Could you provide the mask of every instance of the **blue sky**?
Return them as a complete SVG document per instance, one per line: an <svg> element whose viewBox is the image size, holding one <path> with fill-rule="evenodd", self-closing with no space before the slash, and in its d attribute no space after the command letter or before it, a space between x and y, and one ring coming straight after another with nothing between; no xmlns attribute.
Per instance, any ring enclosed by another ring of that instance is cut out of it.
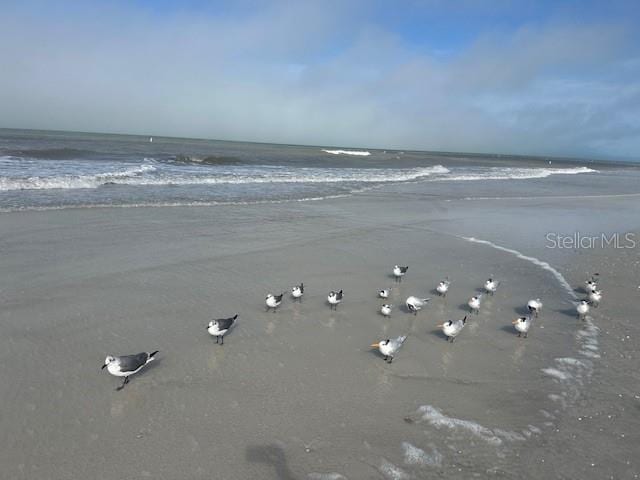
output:
<svg viewBox="0 0 640 480"><path fill-rule="evenodd" d="M195 0L45 1L0 2L0 56L4 63L0 80L0 127L63 129L324 145L528 154L639 158L640 151L640 2L419 0L407 1L272 1L242 0L231 2Z"/></svg>

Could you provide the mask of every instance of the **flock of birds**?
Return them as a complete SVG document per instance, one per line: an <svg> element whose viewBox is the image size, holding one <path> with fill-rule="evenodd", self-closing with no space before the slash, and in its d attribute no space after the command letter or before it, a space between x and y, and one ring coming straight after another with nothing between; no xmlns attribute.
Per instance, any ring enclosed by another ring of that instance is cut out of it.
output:
<svg viewBox="0 0 640 480"><path fill-rule="evenodd" d="M129 381L129 377L137 372L154 359L158 351L121 356L107 356L102 369L106 368L110 374L123 378L123 382L116 390L121 390ZM575 305L578 319L585 320L590 308L598 306L602 298L602 293L597 284L599 274L595 273L590 279L585 282L587 297ZM532 324L532 318L537 318L543 307L541 300L537 298L528 301L527 308L529 315L516 318L512 323L519 337L527 338L528 332ZM408 336L404 335L394 338L387 338L371 345L372 348L377 348L387 363L391 363ZM216 338L216 343L224 345L224 336L236 325L238 314L232 317L213 320L207 326L207 332ZM468 314L461 319L449 320L437 326L441 329L449 342L453 342L466 325ZM410 295L405 302L407 310L415 315L429 302L431 298L421 298ZM274 295L270 293L265 297L266 311L276 312L282 303L285 294ZM327 302L332 310L336 310L344 298L343 289L339 291L331 291L327 297ZM468 301L469 314L478 315L484 293L472 296ZM484 284L484 292L489 295L494 295L500 285L500 281L490 278ZM452 283L448 277L444 280L440 281L435 290L439 296L445 297ZM396 283L400 283L410 267L394 265L393 274ZM304 295L304 284L300 283L291 289L292 300L301 302ZM387 318L391 315L393 305L384 303L380 306L380 313ZM389 298L392 288L379 290L378 296L384 300Z"/></svg>

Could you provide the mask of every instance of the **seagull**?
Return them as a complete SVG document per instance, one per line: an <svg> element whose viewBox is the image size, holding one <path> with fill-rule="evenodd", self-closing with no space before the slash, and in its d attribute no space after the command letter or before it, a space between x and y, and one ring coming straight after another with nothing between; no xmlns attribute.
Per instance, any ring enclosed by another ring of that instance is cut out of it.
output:
<svg viewBox="0 0 640 480"><path fill-rule="evenodd" d="M492 296L495 292L500 284L501 283L496 281L491 278L490 278L485 282L484 287L485 291Z"/></svg>
<svg viewBox="0 0 640 480"><path fill-rule="evenodd" d="M465 318L454 321L450 320L437 326L442 329L444 333L448 338L448 341L453 342L457 336L462 330L466 324L467 316L463 317Z"/></svg>
<svg viewBox="0 0 640 480"><path fill-rule="evenodd" d="M302 282L299 286L294 286L292 289L292 297L295 299L299 299L301 302L301 297L303 296L304 292L304 286Z"/></svg>
<svg viewBox="0 0 640 480"><path fill-rule="evenodd" d="M207 327L207 330L209 334L216 337L216 344L221 339L221 344L224 345L224 336L235 324L238 316L237 314L232 317L228 318L214 320L210 322Z"/></svg>
<svg viewBox="0 0 640 480"><path fill-rule="evenodd" d="M328 296L327 299L329 303L331 308L337 310L337 305L342 302L343 296L343 290L338 291L340 292L331 291Z"/></svg>
<svg viewBox="0 0 640 480"><path fill-rule="evenodd" d="M281 294L276 296L272 294L268 294L266 298L267 311L269 311L269 309L273 309L274 314L275 313L277 308L281 304L284 293Z"/></svg>
<svg viewBox="0 0 640 480"><path fill-rule="evenodd" d="M512 323L515 327L518 332L518 337L521 337L523 333L525 338L527 338L528 332L531 325L531 317L526 317L522 316L515 319Z"/></svg>
<svg viewBox="0 0 640 480"><path fill-rule="evenodd" d="M542 309L543 305L539 298L535 299L532 299L528 301L527 306L528 309L530 314L532 314L537 318L539 313Z"/></svg>
<svg viewBox="0 0 640 480"><path fill-rule="evenodd" d="M381 314L387 317L391 315L392 307L392 305L387 304L383 304L380 310Z"/></svg>
<svg viewBox="0 0 640 480"><path fill-rule="evenodd" d="M394 356L398 351L406 340L407 336L400 336L393 339L387 339L371 345L372 348L378 348L384 357L384 360L388 362L388 363L392 363Z"/></svg>
<svg viewBox="0 0 640 480"><path fill-rule="evenodd" d="M479 314L480 304L481 304L482 294L479 295L471 297L469 301L468 300L468 305L471 313Z"/></svg>
<svg viewBox="0 0 640 480"><path fill-rule="evenodd" d="M403 277L406 273L409 267L407 266L401 266L395 265L393 269L393 273L396 279L396 282L401 282Z"/></svg>
<svg viewBox="0 0 640 480"><path fill-rule="evenodd" d="M581 302L577 304L576 308L578 316L579 319L584 320L585 320L586 316L590 309L589 304L587 300L582 300Z"/></svg>
<svg viewBox="0 0 640 480"><path fill-rule="evenodd" d="M430 299L431 298L425 298L421 299L414 296L411 296L406 299L406 305L409 311L417 315L417 312L423 308Z"/></svg>
<svg viewBox="0 0 640 480"><path fill-rule="evenodd" d="M588 295L588 299L591 305L595 308L597 308L601 300L602 296L602 291L598 290L592 290Z"/></svg>
<svg viewBox="0 0 640 480"><path fill-rule="evenodd" d="M153 360L158 351L151 352L153 353L144 352L132 355L120 356L107 356L103 365L101 368L103 369L107 367L109 373L115 376L124 377L123 384L116 390L121 390L129 381L129 376L136 373L144 367L145 365Z"/></svg>
<svg viewBox="0 0 640 480"><path fill-rule="evenodd" d="M388 289L383 289L378 292L378 296L381 298L385 299L388 298L392 289L393 288L386 288Z"/></svg>
<svg viewBox="0 0 640 480"><path fill-rule="evenodd" d="M439 282L438 286L436 287L436 291L437 291L439 295L445 297L448 290L451 282L447 279L444 280Z"/></svg>

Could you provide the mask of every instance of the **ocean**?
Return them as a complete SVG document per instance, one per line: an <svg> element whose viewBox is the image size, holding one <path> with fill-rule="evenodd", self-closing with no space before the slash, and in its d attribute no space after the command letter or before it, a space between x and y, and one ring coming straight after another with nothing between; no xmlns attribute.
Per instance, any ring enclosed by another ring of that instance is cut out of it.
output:
<svg viewBox="0 0 640 480"><path fill-rule="evenodd" d="M475 182L487 180L519 180L596 173L600 168L592 162L571 162L531 157L516 157L500 155L469 155L391 150L349 149L326 146L301 146L142 136L0 129L0 211L80 207L213 205L292 201L309 201L345 196L386 185L410 182Z"/></svg>

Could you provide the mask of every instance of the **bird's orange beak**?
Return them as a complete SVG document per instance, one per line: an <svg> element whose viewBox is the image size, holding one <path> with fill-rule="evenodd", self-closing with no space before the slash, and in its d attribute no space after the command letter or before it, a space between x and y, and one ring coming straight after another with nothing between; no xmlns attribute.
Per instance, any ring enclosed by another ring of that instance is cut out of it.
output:
<svg viewBox="0 0 640 480"><path fill-rule="evenodd" d="M437 327L439 328L443 328L444 324L438 324Z"/></svg>
<svg viewBox="0 0 640 480"><path fill-rule="evenodd" d="M518 320L516 319L517 320L513 320L512 323L514 325L518 323Z"/></svg>
<svg viewBox="0 0 640 480"><path fill-rule="evenodd" d="M370 347L375 348L379 348L379 343L375 343L371 345L370 346Z"/></svg>

